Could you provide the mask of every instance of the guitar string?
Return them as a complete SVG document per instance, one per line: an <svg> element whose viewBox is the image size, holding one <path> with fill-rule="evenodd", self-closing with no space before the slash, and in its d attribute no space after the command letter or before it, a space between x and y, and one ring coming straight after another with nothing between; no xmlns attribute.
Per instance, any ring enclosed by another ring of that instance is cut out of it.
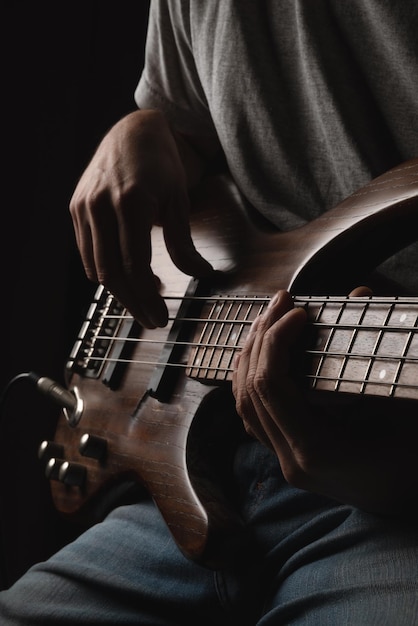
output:
<svg viewBox="0 0 418 626"><path fill-rule="evenodd" d="M102 340L115 343L118 342L122 343L129 342L137 344L179 346L193 348L199 348L216 349L220 351L241 351L243 346L232 344L208 343L203 342L158 340L129 337L128 338L118 337L111 337L104 335L95 335L94 340ZM383 360L400 360L408 362L414 362L418 361L418 356L397 356L389 354L362 353L352 352L340 352L327 350L323 351L319 350L306 349L303 353L307 355L340 357L343 358L347 356L359 358L377 358ZM418 331L418 328L413 327L412 330ZM377 330L379 327L372 327ZM410 327L406 332L411 331Z"/></svg>
<svg viewBox="0 0 418 626"><path fill-rule="evenodd" d="M119 364L148 365L158 367L164 367L166 366L174 368L200 370L208 370L216 373L223 374L232 373L235 369L231 367L218 367L206 365L192 364L179 362L165 362L141 360L132 359L95 356L90 356L85 359L69 358L67 362L79 362L84 360L89 362L106 364L108 363ZM368 360L372 357L375 362L383 362L392 361L401 362L410 365L414 365L418 364L418 357L399 357L362 354L350 354L348 356L361 360ZM344 353L339 353L329 352L325 353L312 351L305 351L305 354L312 356L323 356L344 359L347 355ZM312 374L311 378L321 379L321 375L313 376ZM344 380L344 378L333 377L333 380ZM360 381L368 382L363 377Z"/></svg>
<svg viewBox="0 0 418 626"><path fill-rule="evenodd" d="M194 348L212 348L220 350L241 350L242 346L232 344L210 343L191 341L182 341L163 339L150 339L130 337L124 337L104 335L94 335L94 341L101 340L116 343L130 343L154 345L165 345L180 346ZM347 330L361 330L365 332L378 332L383 331L401 333L418 333L418 327L414 326L396 326L349 324L338 324L313 322L308 324L309 328L313 328ZM172 320L188 322L211 322L222 326L245 325L249 326L254 322L243 320L215 320L212 318L169 318ZM393 359L396 355L389 355L348 352L349 356L369 358L376 356L382 359ZM341 353L337 352L325 351L305 350L305 354L346 357L347 352ZM416 361L418 357L405 357L405 360ZM80 337L80 339L85 339L85 337Z"/></svg>
<svg viewBox="0 0 418 626"><path fill-rule="evenodd" d="M306 309L313 304L336 304L353 305L357 309L359 305L372 303L375 304L397 306L418 304L418 298L412 297L385 297L365 296L361 297L339 296L295 296L294 301L296 306L302 306L301 302ZM245 303L250 305L270 302L271 297L249 296L199 296L186 294L182 296L170 295L164 296L164 300L181 301L199 301L209 303ZM382 326L358 324L337 324L318 322L308 322L320 328L325 328L342 330L383 331L388 328L394 332L414 332L416 326L411 327L391 325ZM224 318L216 319L212 318L174 317L168 316L168 322L207 323L231 324L236 323L246 326L251 325L254 320L242 319L235 319L229 320ZM133 316L128 313L120 315L107 314L101 319L122 320L133 321ZM111 299L117 300L109 292L105 291Z"/></svg>
<svg viewBox="0 0 418 626"><path fill-rule="evenodd" d="M392 297L372 296L358 296L354 297L346 296L292 296L295 306L304 306L326 304L347 304L357 306L366 303L377 305L405 305L418 306L418 297L410 296L396 296ZM268 296L200 296L186 294L182 296L170 295L163 295L164 301L177 301L181 302L188 301L192 302L221 303L238 303L257 304L262 303L269 304L272 298ZM102 295L92 302L98 304L104 299L104 295ZM105 291L104 293L117 304L117 301L110 293ZM131 315L127 313L126 318L131 319ZM116 315L115 317L124 317Z"/></svg>
<svg viewBox="0 0 418 626"><path fill-rule="evenodd" d="M351 298L347 296L299 297L294 298L295 306L302 306L309 311L309 305L324 304L347 304L357 309L363 304L386 305L394 306L399 311L401 305L418 305L418 298L400 297L377 297L371 296ZM216 296L187 296L164 296L165 300L185 301L183 300L200 301L208 303L245 303L250 305L270 302L271 298L267 297ZM405 326L399 326L388 324L383 326L359 324L335 324L323 322L315 322L314 324L319 327L332 329L336 327L341 330L352 330L359 329L372 331L376 329L382 330L389 328L395 332L412 331L416 329L416 325L411 327ZM235 323L247 325L251 325L254 320L231 318L233 319L223 318L181 317L169 317L167 322L210 323ZM103 319L122 320L133 321L133 316L126 312L120 315L106 314Z"/></svg>
<svg viewBox="0 0 418 626"><path fill-rule="evenodd" d="M417 325L411 326L398 326L389 324L385 325L340 323L324 322L308 322L309 326L325 329L352 330L376 331L401 332L411 332L418 331ZM253 320L220 318L220 319L209 318L175 317L169 317L168 321L196 323L206 323L210 322L214 325L221 324L225 325L242 324L249 326L255 321ZM133 317L127 317L107 316L102 319L116 319L132 321Z"/></svg>
<svg viewBox="0 0 418 626"><path fill-rule="evenodd" d="M146 365L163 368L168 367L186 370L203 370L226 375L234 372L234 368L225 368L213 367L202 365L193 365L182 363L147 361L143 360L139 361L128 359L119 358L115 359L104 357L92 358L90 360L95 362L123 364ZM409 383L378 380L374 380L370 379L365 381L363 378L341 378L337 376L311 375L305 373L304 378L322 381L341 382L353 384L361 384L376 385L382 387L391 387L411 389L416 389L418 385ZM205 377L206 380L216 380L216 378ZM418 360L414 358L414 363Z"/></svg>
<svg viewBox="0 0 418 626"><path fill-rule="evenodd" d="M101 356L92 354L83 358L68 358L69 362L74 361L83 361L83 360L100 363L122 363L140 365L164 366L194 369L199 370L209 369L215 372L226 373L233 372L233 368L211 367L207 365L200 365L196 364L192 365L180 362L164 362L122 358L121 357L115 358L107 356ZM380 354L353 352L348 353L331 350L322 351L318 350L307 349L302 352L309 357L321 356L344 359L348 357L360 360L368 360L372 358L376 361L389 362L395 361L414 365L418 363L418 356L397 356L389 354ZM212 344L180 342L165 342L161 341L160 343L165 344L170 343L174 345L182 345L196 347L214 347L223 352L241 352L242 346L225 346ZM158 343L151 341L147 343Z"/></svg>

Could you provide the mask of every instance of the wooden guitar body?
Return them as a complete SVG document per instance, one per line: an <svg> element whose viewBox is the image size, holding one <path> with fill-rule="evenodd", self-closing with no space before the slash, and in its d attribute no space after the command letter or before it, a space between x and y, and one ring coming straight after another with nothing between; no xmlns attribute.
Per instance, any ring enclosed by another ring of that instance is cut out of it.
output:
<svg viewBox="0 0 418 626"><path fill-rule="evenodd" d="M75 391L81 402L76 420L64 412L59 420L54 441L45 454L55 506L65 515L96 521L100 501L113 487L125 482L141 485L152 496L180 549L190 559L215 567L233 545L241 524L233 505L233 495L218 488L217 475L226 471L238 425L227 417L233 404L229 387L234 350L243 345L250 323L279 288L286 288L295 296L345 296L354 287L363 283L370 271L391 254L418 239L418 159L406 163L380 177L313 222L291 232L280 233L255 225L233 187L223 179L212 181L199 201L192 223L193 238L199 251L219 270L210 282L191 280L176 269L167 255L160 228L153 229L153 269L162 281L161 292L166 298L170 316L169 327L150 331L139 327L104 288L97 292L67 366L68 388ZM409 353L401 355L406 374L397 373L399 396L418 401L418 340L416 335L418 299L403 302ZM351 391L352 378L343 381ZM381 393L377 380L374 393ZM381 301L379 311L388 305Z"/></svg>

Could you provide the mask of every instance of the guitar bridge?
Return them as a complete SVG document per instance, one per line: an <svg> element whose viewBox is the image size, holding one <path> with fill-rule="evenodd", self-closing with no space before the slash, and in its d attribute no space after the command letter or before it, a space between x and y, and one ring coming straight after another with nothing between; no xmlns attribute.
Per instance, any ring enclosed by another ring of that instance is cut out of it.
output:
<svg viewBox="0 0 418 626"><path fill-rule="evenodd" d="M101 285L96 291L93 301L90 306L83 324L66 364L67 373L77 373L86 378L97 379L103 375L102 382L112 388L116 387L121 375L120 369L121 357L126 345L119 339L125 339L136 334L138 326L134 319L129 315L124 307Z"/></svg>

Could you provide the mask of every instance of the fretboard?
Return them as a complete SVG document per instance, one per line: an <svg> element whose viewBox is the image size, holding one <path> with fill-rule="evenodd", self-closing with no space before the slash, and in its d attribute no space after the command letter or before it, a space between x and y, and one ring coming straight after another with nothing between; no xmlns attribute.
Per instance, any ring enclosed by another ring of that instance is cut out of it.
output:
<svg viewBox="0 0 418 626"><path fill-rule="evenodd" d="M307 386L312 389L391 397L418 399L418 298L392 298L296 297L294 306L304 306L308 314L307 339L304 346L306 367L302 373ZM188 375L202 382L220 383L231 380L235 353L243 346L251 324L269 303L270 298L230 297L211 297L203 309L195 339L195 347L189 361Z"/></svg>

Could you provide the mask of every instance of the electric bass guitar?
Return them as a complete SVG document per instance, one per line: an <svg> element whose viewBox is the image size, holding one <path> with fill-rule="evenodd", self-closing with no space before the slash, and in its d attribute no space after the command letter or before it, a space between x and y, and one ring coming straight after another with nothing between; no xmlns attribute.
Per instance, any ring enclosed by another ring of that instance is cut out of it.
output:
<svg viewBox="0 0 418 626"><path fill-rule="evenodd" d="M67 364L68 389L74 397L74 405L59 416L54 441L42 442L41 453L57 510L69 517L97 520L106 508L99 504L111 493L123 493L124 485L139 486L153 498L180 549L191 560L214 567L233 544L241 525L233 505L233 496L219 487L239 425L231 417L233 402L230 386L235 353L242 348L252 321L262 312L278 289L288 289L294 297L295 306L304 306L308 313L309 339L304 347L303 368L298 373L307 389L320 393L359 394L413 402L418 401L418 296L351 298L345 296L388 256L418 240L418 158L384 173L314 221L290 232L278 232L256 221L233 185L222 177L210 181L192 218L192 236L199 251L219 270L210 281L190 280L174 267L166 251L160 227L153 228L153 272L161 278L161 290L169 310L169 326L151 331L141 327L103 286L97 290Z"/></svg>

